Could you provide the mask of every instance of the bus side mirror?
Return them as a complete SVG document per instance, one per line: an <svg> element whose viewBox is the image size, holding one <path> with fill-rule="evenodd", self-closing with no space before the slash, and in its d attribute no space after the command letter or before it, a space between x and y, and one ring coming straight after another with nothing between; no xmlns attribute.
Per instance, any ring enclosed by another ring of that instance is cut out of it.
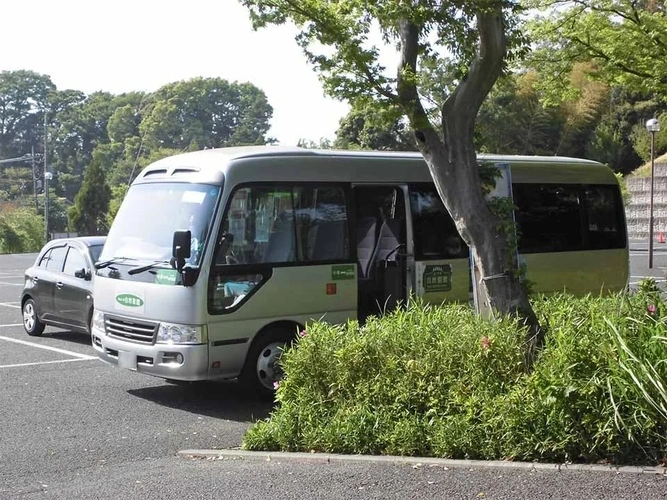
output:
<svg viewBox="0 0 667 500"><path fill-rule="evenodd" d="M180 272L185 264L185 260L191 256L191 230L175 230L173 237L172 254L176 269Z"/></svg>

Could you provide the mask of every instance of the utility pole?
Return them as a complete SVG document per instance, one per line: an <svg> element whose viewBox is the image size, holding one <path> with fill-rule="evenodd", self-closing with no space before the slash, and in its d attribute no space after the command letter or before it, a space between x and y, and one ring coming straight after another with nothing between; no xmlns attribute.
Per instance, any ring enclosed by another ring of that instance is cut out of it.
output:
<svg viewBox="0 0 667 500"><path fill-rule="evenodd" d="M33 189L34 197L36 212L40 211L39 210L38 204L37 189L37 168L35 159L34 148L34 144L31 148L32 171L33 183Z"/></svg>
<svg viewBox="0 0 667 500"><path fill-rule="evenodd" d="M45 109L44 114L44 155L43 153L44 161L44 208L45 230L45 243L48 243L49 239L49 207L48 209L49 201L49 178L51 174L47 172L47 139L48 134L47 121L47 113Z"/></svg>

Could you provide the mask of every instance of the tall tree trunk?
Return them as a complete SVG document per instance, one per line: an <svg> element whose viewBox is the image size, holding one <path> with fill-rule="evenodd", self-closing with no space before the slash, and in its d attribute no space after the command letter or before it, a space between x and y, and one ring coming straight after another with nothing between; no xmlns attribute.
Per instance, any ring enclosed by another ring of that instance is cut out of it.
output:
<svg viewBox="0 0 667 500"><path fill-rule="evenodd" d="M513 250L509 245L508 236L497 228L504 227L497 215L491 212L483 195L478 177L476 156L472 146L472 138L465 140L459 130L457 136L459 145L453 148L450 140L450 148L434 134L423 134L424 141L420 141L420 149L429 167L437 189L460 234L477 257L476 263L481 275L480 285L489 300L489 306L500 315L517 316L526 327L526 350L525 357L527 366L531 366L537 352L544 342L544 333L534 312L513 265Z"/></svg>
<svg viewBox="0 0 667 500"><path fill-rule="evenodd" d="M418 146L428 165L436 187L460 234L478 258L477 265L481 275L481 285L489 300L490 307L499 314L517 316L527 328L526 360L528 367L532 365L537 350L543 345L544 335L527 296L511 266L511 255L507 235L499 231L500 221L489 209L482 193L473 141L474 124L480 107L501 73L507 46L501 2L497 2L495 9L477 14L477 28L480 40L478 53L467 74L442 106L442 135L438 134L430 122L419 98L416 81L420 27L407 19L398 24L402 43L398 80L398 98L414 129Z"/></svg>

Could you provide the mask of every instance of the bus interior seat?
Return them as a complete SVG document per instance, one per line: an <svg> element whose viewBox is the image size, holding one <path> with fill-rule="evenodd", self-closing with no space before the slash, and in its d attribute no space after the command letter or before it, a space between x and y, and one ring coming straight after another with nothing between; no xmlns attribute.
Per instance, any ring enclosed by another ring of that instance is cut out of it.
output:
<svg viewBox="0 0 667 500"><path fill-rule="evenodd" d="M296 244L295 240L294 221L290 214L284 212L277 217L269 237L267 247L263 261L266 262L290 262L294 261Z"/></svg>
<svg viewBox="0 0 667 500"><path fill-rule="evenodd" d="M312 241L310 260L315 261L326 261L339 260L344 258L348 255L345 249L345 233L347 230L346 220L327 220L325 221L319 221L311 226L309 240Z"/></svg>
<svg viewBox="0 0 667 500"><path fill-rule="evenodd" d="M371 267L377 246L378 230L378 222L376 217L365 217L358 222L357 227L357 251L359 274L359 279L366 279L370 277L371 273Z"/></svg>
<svg viewBox="0 0 667 500"><path fill-rule="evenodd" d="M400 218L388 219L382 224L378 238L378 246L374 260L376 266L377 284L383 303L377 305L388 310L393 309L404 295L403 290L403 283L404 275L403 268L405 264L401 259L401 249L404 249L404 220Z"/></svg>
<svg viewBox="0 0 667 500"><path fill-rule="evenodd" d="M404 231L404 221L400 218L392 218L384 221L380 229L380 233L378 237L377 250L375 257L375 261L381 265L387 262L397 261L399 257L399 249L403 246L402 242L406 239L403 237Z"/></svg>

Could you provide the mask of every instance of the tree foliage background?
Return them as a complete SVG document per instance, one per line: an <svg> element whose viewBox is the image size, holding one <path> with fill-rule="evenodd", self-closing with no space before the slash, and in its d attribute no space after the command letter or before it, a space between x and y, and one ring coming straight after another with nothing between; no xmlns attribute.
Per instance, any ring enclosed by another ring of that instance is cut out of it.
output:
<svg viewBox="0 0 667 500"><path fill-rule="evenodd" d="M27 69L0 72L0 160L19 158L34 151L37 165L35 178L30 160L0 164L0 212L8 221L12 212L31 213L43 224L44 184L42 176L44 152L51 172L49 224L51 231L92 230L92 226L78 226L79 214L93 213L101 231L111 223L128 185L145 165L164 156L195 149L275 142L268 135L272 109L264 92L251 83L230 82L220 78L199 78L167 84L154 92L133 92L117 95L101 91L87 94L75 89L58 89L50 77ZM532 10L527 26L519 33L530 41L531 51L510 61L504 76L500 78L482 106L476 124L474 141L477 151L491 153L560 155L590 158L608 164L614 171L627 174L649 159L650 138L644 127L646 120L655 116L667 125L667 78L665 69L667 18L664 3L651 0L526 0L520 4ZM340 124L335 138L302 138L301 146L348 149L417 150L407 122L390 106L377 106L381 96L356 100ZM437 109L446 97L442 89L449 89L459 76L457 67L426 62L419 68L421 81L432 81L424 97ZM98 168L107 185L98 188L111 194L101 209L81 201L75 208L75 198L83 188L87 169ZM656 154L667 153L667 126L655 138ZM14 237L5 225L2 233L5 248ZM47 152L43 149L46 120ZM325 59L313 59L314 64L325 64ZM360 50L359 57L372 55Z"/></svg>
<svg viewBox="0 0 667 500"><path fill-rule="evenodd" d="M28 209L43 225L44 201L44 154L53 179L49 184L49 228L51 232L75 231L81 234L105 233L116 212L128 185L145 165L166 156L196 149L271 143L275 141L267 136L273 111L264 92L251 83L230 82L220 78L197 78L168 84L151 93L133 92L117 95L102 91L88 94L73 89L59 90L49 76L26 70L0 72L0 160L21 158L34 152L36 166L29 160L19 160L0 164L0 203L9 202L0 214L15 213L18 221ZM5 224L0 232L2 250L17 248L14 235ZM33 248L29 243L19 248ZM27 238L25 231L19 237Z"/></svg>

